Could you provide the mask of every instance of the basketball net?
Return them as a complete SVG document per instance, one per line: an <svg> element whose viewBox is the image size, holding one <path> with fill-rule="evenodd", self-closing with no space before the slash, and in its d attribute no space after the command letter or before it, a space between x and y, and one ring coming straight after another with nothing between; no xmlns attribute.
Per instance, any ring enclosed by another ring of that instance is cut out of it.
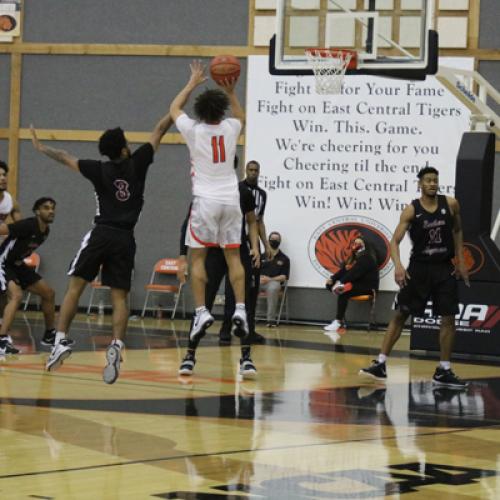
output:
<svg viewBox="0 0 500 500"><path fill-rule="evenodd" d="M309 63L313 70L316 85L315 88L317 94L326 95L330 94L339 95L341 91L346 71L352 59L355 55L352 51L324 49L316 49L306 49L305 53Z"/></svg>

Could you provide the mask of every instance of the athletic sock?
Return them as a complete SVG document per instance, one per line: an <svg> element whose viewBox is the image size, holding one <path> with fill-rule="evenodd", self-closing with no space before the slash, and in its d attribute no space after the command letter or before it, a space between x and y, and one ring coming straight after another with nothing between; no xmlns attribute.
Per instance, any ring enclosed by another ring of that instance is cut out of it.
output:
<svg viewBox="0 0 500 500"><path fill-rule="evenodd" d="M55 341L54 345L56 345L63 339L65 339L66 335L66 333L61 331L57 331L56 334Z"/></svg>
<svg viewBox="0 0 500 500"><path fill-rule="evenodd" d="M249 346L241 346L241 350L242 358L246 358L250 357L251 349Z"/></svg>
<svg viewBox="0 0 500 500"><path fill-rule="evenodd" d="M235 307L239 309L241 309L245 310L245 304L243 303L236 303Z"/></svg>
<svg viewBox="0 0 500 500"><path fill-rule="evenodd" d="M120 339L114 339L112 342L112 344L117 345L120 349L121 350L125 348L125 346L124 342Z"/></svg>
<svg viewBox="0 0 500 500"><path fill-rule="evenodd" d="M449 361L440 361L439 363L440 367L444 369L445 370L450 370L451 368L451 362Z"/></svg>
<svg viewBox="0 0 500 500"><path fill-rule="evenodd" d="M385 363L387 358L387 355L380 353L378 356L378 363Z"/></svg>
<svg viewBox="0 0 500 500"><path fill-rule="evenodd" d="M206 306L202 306L195 308L195 313L196 315L200 314L204 311L206 310Z"/></svg>

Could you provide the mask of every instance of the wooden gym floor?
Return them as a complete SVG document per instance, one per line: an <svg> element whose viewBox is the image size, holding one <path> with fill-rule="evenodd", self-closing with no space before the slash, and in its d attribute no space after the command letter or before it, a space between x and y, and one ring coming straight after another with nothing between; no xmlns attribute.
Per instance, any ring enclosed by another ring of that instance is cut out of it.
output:
<svg viewBox="0 0 500 500"><path fill-rule="evenodd" d="M242 381L238 375L239 345L219 347L217 341L218 323L212 327L199 348L194 377L181 380L176 373L186 345L188 321L131 321L124 362L118 382L108 387L101 380L105 346L109 343L109 318L78 316L71 333L77 342L73 355L59 371L49 374L42 370L49 351L40 347L43 324L38 313L18 316L12 335L24 354L0 360L0 499L260 499L345 499L349 498L454 499L500 498L500 363L454 363L455 372L472 383L465 392L433 388L430 384L436 361L408 355L408 337L402 338L388 364L389 379L385 385L365 383L356 375L377 354L382 333L350 331L335 344L317 327L282 326L278 329L260 328L268 343L254 347L253 357L258 369L257 381Z"/></svg>

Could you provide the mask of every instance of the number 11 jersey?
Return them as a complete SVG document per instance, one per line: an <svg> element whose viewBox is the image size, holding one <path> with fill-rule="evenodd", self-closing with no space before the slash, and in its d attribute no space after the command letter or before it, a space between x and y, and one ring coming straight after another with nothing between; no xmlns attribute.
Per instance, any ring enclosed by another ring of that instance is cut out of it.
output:
<svg viewBox="0 0 500 500"><path fill-rule="evenodd" d="M209 124L193 120L184 113L176 119L176 126L186 141L189 149L191 162L192 192L194 196L210 199L222 204L239 206L239 198L238 181L234 167L237 142L242 128L240 120L232 118L227 118L216 124Z"/></svg>

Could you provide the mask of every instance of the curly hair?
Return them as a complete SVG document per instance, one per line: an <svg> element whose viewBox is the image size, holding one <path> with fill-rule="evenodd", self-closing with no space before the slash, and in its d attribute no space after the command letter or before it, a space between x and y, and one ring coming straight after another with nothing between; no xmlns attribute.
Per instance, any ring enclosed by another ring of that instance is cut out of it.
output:
<svg viewBox="0 0 500 500"><path fill-rule="evenodd" d="M229 98L224 91L217 89L208 89L197 97L194 104L194 112L199 120L206 123L219 123L223 118L227 109L229 108Z"/></svg>
<svg viewBox="0 0 500 500"><path fill-rule="evenodd" d="M111 161L120 158L121 153L122 149L127 147L127 142L125 137L124 132L120 127L116 127L118 128L109 129L104 132L100 137L98 146L100 154L109 157Z"/></svg>

